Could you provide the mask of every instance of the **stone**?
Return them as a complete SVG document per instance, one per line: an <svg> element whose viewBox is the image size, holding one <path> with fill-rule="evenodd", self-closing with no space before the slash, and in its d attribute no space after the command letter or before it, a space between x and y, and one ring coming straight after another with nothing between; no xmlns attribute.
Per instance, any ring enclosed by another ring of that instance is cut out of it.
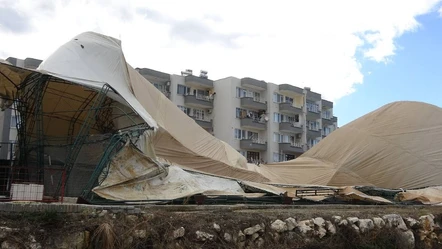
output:
<svg viewBox="0 0 442 249"><path fill-rule="evenodd" d="M338 226L347 226L348 225L348 221L344 219L345 220L341 220L338 224Z"/></svg>
<svg viewBox="0 0 442 249"><path fill-rule="evenodd" d="M261 248L263 247L265 242L263 238L258 238L255 242L255 244L257 248Z"/></svg>
<svg viewBox="0 0 442 249"><path fill-rule="evenodd" d="M255 241L258 237L259 239L259 234L258 233L254 233L251 238L251 241Z"/></svg>
<svg viewBox="0 0 442 249"><path fill-rule="evenodd" d="M331 222L330 221L326 221L325 226L328 232L333 235L336 234L336 229L335 225Z"/></svg>
<svg viewBox="0 0 442 249"><path fill-rule="evenodd" d="M240 242L245 241L246 237L242 231L239 231L237 238L238 241Z"/></svg>
<svg viewBox="0 0 442 249"><path fill-rule="evenodd" d="M382 218L378 217L374 217L372 218L375 228L380 229L381 229L385 226L385 222Z"/></svg>
<svg viewBox="0 0 442 249"><path fill-rule="evenodd" d="M295 229L297 231L302 235L305 236L313 231L313 229L309 226L309 222L303 221L302 221L298 223Z"/></svg>
<svg viewBox="0 0 442 249"><path fill-rule="evenodd" d="M314 225L318 226L319 227L323 227L325 224L325 220L321 217L316 217L318 218L314 218L313 221Z"/></svg>
<svg viewBox="0 0 442 249"><path fill-rule="evenodd" d="M347 220L350 225L355 224L358 222L359 218L355 217L348 217Z"/></svg>
<svg viewBox="0 0 442 249"><path fill-rule="evenodd" d="M181 227L173 231L173 239L177 239L183 237L185 234L185 228L183 227Z"/></svg>
<svg viewBox="0 0 442 249"><path fill-rule="evenodd" d="M102 210L99 214L99 215L97 216L102 217L108 214L108 210Z"/></svg>
<svg viewBox="0 0 442 249"><path fill-rule="evenodd" d="M147 231L145 230L135 230L133 236L136 238L143 239L147 238Z"/></svg>
<svg viewBox="0 0 442 249"><path fill-rule="evenodd" d="M339 224L341 222L342 218L341 216L332 216L331 218L333 223L335 224Z"/></svg>
<svg viewBox="0 0 442 249"><path fill-rule="evenodd" d="M413 218L409 217L407 218L404 219L404 220L406 224L409 228L418 228L420 224L420 222Z"/></svg>
<svg viewBox="0 0 442 249"><path fill-rule="evenodd" d="M278 219L274 221L271 225L271 229L279 233L280 233L284 232L288 230L287 224L284 222Z"/></svg>
<svg viewBox="0 0 442 249"><path fill-rule="evenodd" d="M310 226L308 227L313 228L314 226L313 220L303 220L297 223L299 224L296 225L301 226Z"/></svg>
<svg viewBox="0 0 442 249"><path fill-rule="evenodd" d="M360 231L359 227L355 224L351 224L351 228L357 233L361 232Z"/></svg>
<svg viewBox="0 0 442 249"><path fill-rule="evenodd" d="M260 224L261 228L261 231L259 232L264 233L265 231L265 224L263 223Z"/></svg>
<svg viewBox="0 0 442 249"><path fill-rule="evenodd" d="M296 219L290 217L286 219L285 222L287 225L287 227L288 231L292 231L297 225Z"/></svg>
<svg viewBox="0 0 442 249"><path fill-rule="evenodd" d="M411 249L415 248L415 240L413 232L410 230L406 230L408 231L399 231L398 233L397 248L406 249Z"/></svg>
<svg viewBox="0 0 442 249"><path fill-rule="evenodd" d="M366 233L370 231L371 230L373 230L375 226L374 225L373 221L370 219L359 219L357 223L357 225L361 233Z"/></svg>
<svg viewBox="0 0 442 249"><path fill-rule="evenodd" d="M383 218L385 222L385 226L388 228L395 228L399 229L403 231L407 231L408 229L404 221L400 215L396 214L387 214L389 215L384 215Z"/></svg>
<svg viewBox="0 0 442 249"><path fill-rule="evenodd" d="M216 223L215 224L214 222L213 227L216 232L220 232L221 231L221 227Z"/></svg>
<svg viewBox="0 0 442 249"><path fill-rule="evenodd" d="M323 238L325 235L326 237L327 231L324 227L319 227L318 230L315 230L314 234L320 238Z"/></svg>
<svg viewBox="0 0 442 249"><path fill-rule="evenodd" d="M232 240L232 235L231 235L228 233L224 233L224 237L223 235L225 241L227 242L231 242Z"/></svg>
<svg viewBox="0 0 442 249"><path fill-rule="evenodd" d="M261 226L259 225L255 225L255 226L244 229L244 233L245 235L249 235L249 236L262 230Z"/></svg>
<svg viewBox="0 0 442 249"><path fill-rule="evenodd" d="M2 227L4 226L0 227L0 239L5 239L8 235L9 233L13 231L13 229L8 227Z"/></svg>
<svg viewBox="0 0 442 249"><path fill-rule="evenodd" d="M419 218L420 224L420 226L423 230L432 232L434 229L435 224L434 221L434 216L432 215L424 215Z"/></svg>
<svg viewBox="0 0 442 249"><path fill-rule="evenodd" d="M204 232L200 231L196 231L197 240L202 241L212 241L214 239L214 235Z"/></svg>
<svg viewBox="0 0 442 249"><path fill-rule="evenodd" d="M12 241L6 240L1 243L1 249L20 249L20 245L17 243Z"/></svg>

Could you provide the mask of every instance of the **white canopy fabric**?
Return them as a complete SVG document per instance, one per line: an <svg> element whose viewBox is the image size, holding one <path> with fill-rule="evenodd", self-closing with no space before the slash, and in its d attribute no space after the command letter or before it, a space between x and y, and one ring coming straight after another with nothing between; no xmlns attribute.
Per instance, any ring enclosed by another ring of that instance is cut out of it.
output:
<svg viewBox="0 0 442 249"><path fill-rule="evenodd" d="M156 122L143 107L134 96L130 87L130 80L127 65L121 47L120 41L114 38L91 32L87 32L79 35L57 49L54 53L41 63L37 70L72 82L100 89L107 83L118 92L141 117L151 127L158 128Z"/></svg>

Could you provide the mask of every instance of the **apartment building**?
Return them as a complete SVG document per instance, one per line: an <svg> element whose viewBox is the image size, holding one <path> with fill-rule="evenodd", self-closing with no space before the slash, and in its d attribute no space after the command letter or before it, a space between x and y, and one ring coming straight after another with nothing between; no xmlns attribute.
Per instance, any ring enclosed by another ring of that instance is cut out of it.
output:
<svg viewBox="0 0 442 249"><path fill-rule="evenodd" d="M15 143L17 138L17 122L18 118L13 108L8 108L0 111L0 124L2 124L1 128L0 137L0 159L4 160L9 159L13 156L14 146L12 143ZM41 64L42 60L31 58L22 59L18 59L14 57L10 57L5 60L12 65L19 67L30 69L36 69Z"/></svg>
<svg viewBox="0 0 442 249"><path fill-rule="evenodd" d="M195 122L207 131L212 134L214 130L212 110L214 106L213 102L214 96L214 81L207 78L207 72L202 71L199 76L194 76L191 70L187 70L181 73L181 75L171 75L157 71L145 68L137 68L136 70L143 76L151 82L155 87L161 91L184 112L195 120Z"/></svg>
<svg viewBox="0 0 442 249"><path fill-rule="evenodd" d="M251 162L269 163L294 159L315 145L337 128L337 118L333 116L333 103L322 98L321 94L314 92L309 88L301 88L288 84L279 85L251 78L241 78L229 77L214 81L208 79L207 72L202 71L199 76L194 76L191 70L187 70L178 75L170 75L149 69L143 68L137 70L161 91L184 112L194 119L198 124L216 137L226 142L236 149Z"/></svg>

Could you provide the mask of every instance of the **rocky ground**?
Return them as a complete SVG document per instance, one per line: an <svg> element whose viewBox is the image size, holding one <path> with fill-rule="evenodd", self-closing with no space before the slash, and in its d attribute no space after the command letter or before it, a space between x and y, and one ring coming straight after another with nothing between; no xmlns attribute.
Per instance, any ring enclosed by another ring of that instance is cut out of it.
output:
<svg viewBox="0 0 442 249"><path fill-rule="evenodd" d="M154 208L138 208L129 213L105 208L97 210L73 214L59 213L49 211L14 213L4 212L0 214L0 242L1 248L118 248L326 248L442 248L442 208L433 207L337 206L262 207L256 206L228 207L180 206L158 206Z"/></svg>

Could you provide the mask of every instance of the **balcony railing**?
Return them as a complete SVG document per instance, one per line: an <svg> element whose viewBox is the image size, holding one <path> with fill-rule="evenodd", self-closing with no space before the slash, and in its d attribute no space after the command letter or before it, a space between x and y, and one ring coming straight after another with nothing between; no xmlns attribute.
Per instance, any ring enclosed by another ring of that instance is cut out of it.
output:
<svg viewBox="0 0 442 249"><path fill-rule="evenodd" d="M211 108L213 108L213 103L210 97L211 96L203 95L185 95L184 98L184 103L188 105L194 106L200 108L206 109Z"/></svg>
<svg viewBox="0 0 442 249"><path fill-rule="evenodd" d="M302 107L298 107L294 105L290 102L281 102L283 103L279 103L279 110L281 113L296 114L302 114Z"/></svg>
<svg viewBox="0 0 442 249"><path fill-rule="evenodd" d="M267 108L267 102L261 99L252 97L241 97L241 106L246 108L253 109L266 110Z"/></svg>
<svg viewBox="0 0 442 249"><path fill-rule="evenodd" d="M260 119L249 118L245 117L247 118L241 118L240 125L245 128L261 130L265 130L266 128L266 122L264 121L258 120Z"/></svg>
<svg viewBox="0 0 442 249"><path fill-rule="evenodd" d="M283 152L284 153L289 154L298 153L302 153L304 152L302 144L299 142L290 142L286 143L282 142L283 143L279 143L279 150Z"/></svg>
<svg viewBox="0 0 442 249"><path fill-rule="evenodd" d="M245 149L243 150L259 151L263 151L267 150L267 144L264 140L256 139L243 139L241 140L240 141L240 148Z"/></svg>
<svg viewBox="0 0 442 249"><path fill-rule="evenodd" d="M283 132L298 133L302 133L302 124L301 124L298 122L293 123L291 122L281 122L279 125L279 130Z"/></svg>

